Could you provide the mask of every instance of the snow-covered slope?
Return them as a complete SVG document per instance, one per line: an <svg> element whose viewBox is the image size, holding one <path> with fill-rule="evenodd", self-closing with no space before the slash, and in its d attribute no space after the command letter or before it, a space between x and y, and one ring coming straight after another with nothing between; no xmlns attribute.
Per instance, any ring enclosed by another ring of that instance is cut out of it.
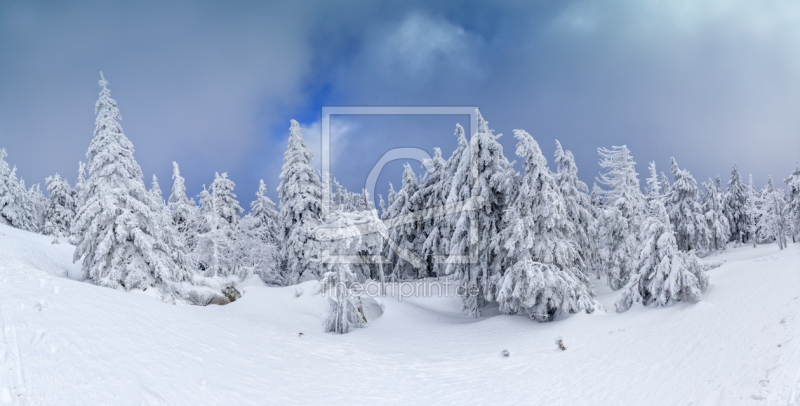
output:
<svg viewBox="0 0 800 406"><path fill-rule="evenodd" d="M707 260L728 260L724 265L708 272L712 284L703 302L659 308L636 306L624 314L602 313L574 315L551 323L539 324L521 317L492 315L477 320L465 317L456 298L381 298L386 312L365 328L343 336L321 332L328 303L315 292L316 282L303 283L304 294L295 298L295 287L240 286L245 296L230 305L205 307L168 305L144 295L108 289L79 281L80 267L71 263L72 247L66 243L51 245L51 239L0 225L0 404L73 405L441 404L674 405L800 404L800 243L778 253L777 245L739 248ZM616 296L598 280L600 300L611 310ZM557 349L553 338L563 336L567 351Z"/></svg>

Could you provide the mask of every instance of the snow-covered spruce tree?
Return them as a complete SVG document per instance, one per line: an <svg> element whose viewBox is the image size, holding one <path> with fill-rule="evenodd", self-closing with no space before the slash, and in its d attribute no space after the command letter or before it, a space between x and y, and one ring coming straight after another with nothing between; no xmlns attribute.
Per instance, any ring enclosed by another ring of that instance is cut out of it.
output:
<svg viewBox="0 0 800 406"><path fill-rule="evenodd" d="M758 222L760 215L760 211L762 203L760 195L756 188L751 175L749 175L749 184L745 196L745 202L743 206L745 225L746 227L742 229L742 232L750 238L755 249L758 238Z"/></svg>
<svg viewBox="0 0 800 406"><path fill-rule="evenodd" d="M198 217L199 231L193 253L194 259L206 276L230 276L236 272L236 261L237 253L235 243L239 216L243 211L236 200L236 195L232 192L235 185L231 180L227 178L227 173L215 173L215 179L207 190L203 190L200 197L201 206Z"/></svg>
<svg viewBox="0 0 800 406"><path fill-rule="evenodd" d="M74 190L75 192L75 200L76 208L80 208L83 204L85 200L84 192L86 179L86 164L79 160L78 176Z"/></svg>
<svg viewBox="0 0 800 406"><path fill-rule="evenodd" d="M348 201L348 197L349 195L346 189L334 178L332 181L333 188L332 186L331 207L331 211L337 211L341 210L345 211Z"/></svg>
<svg viewBox="0 0 800 406"><path fill-rule="evenodd" d="M605 229L600 219L605 211L605 204L602 189L594 182L590 197L592 221L587 230L590 241L590 252L586 266L596 274L597 279L601 279L601 270L603 263L599 255L603 247L601 243L603 234Z"/></svg>
<svg viewBox="0 0 800 406"><path fill-rule="evenodd" d="M604 208L605 203L602 189L598 186L596 182L595 182L591 191L590 196L590 200L592 205L595 210Z"/></svg>
<svg viewBox="0 0 800 406"><path fill-rule="evenodd" d="M724 249L729 240L730 226L727 218L724 213L724 198L718 175L716 183L710 179L708 182L703 184L706 191L703 203L703 211L709 233L709 248L716 250Z"/></svg>
<svg viewBox="0 0 800 406"><path fill-rule="evenodd" d="M670 194L671 188L672 187L667 176L664 172L661 172L661 192L662 196L666 196ZM669 210L668 209L667 202L662 200L665 204L665 209Z"/></svg>
<svg viewBox="0 0 800 406"><path fill-rule="evenodd" d="M343 334L348 333L357 328L363 327L366 322L362 312L359 299L353 295L350 288L357 280L355 275L350 269L349 264L345 263L336 263L331 266L330 271L326 272L321 283L325 292L329 297L330 312L328 316L324 321L325 332L330 332L338 334Z"/></svg>
<svg viewBox="0 0 800 406"><path fill-rule="evenodd" d="M61 178L59 174L46 178L46 183L49 196L42 215L42 233L56 238L69 235L72 222L75 216L72 190L66 180Z"/></svg>
<svg viewBox="0 0 800 406"><path fill-rule="evenodd" d="M79 160L78 176L74 190L74 195L75 213L77 214L84 205L86 198L86 164ZM77 245L80 236L72 232L71 228L69 240L70 244Z"/></svg>
<svg viewBox="0 0 800 406"><path fill-rule="evenodd" d="M704 273L699 260L694 254L679 251L674 233L664 206L660 200L656 199L650 202L650 213L641 228L641 247L638 266L638 272L633 274L615 305L617 312L624 312L637 302L647 305L654 303L659 306L664 306L673 301L699 301L708 285L708 278Z"/></svg>
<svg viewBox="0 0 800 406"><path fill-rule="evenodd" d="M240 223L237 235L237 244L239 267L239 276L243 279L252 274L257 274L265 282L280 285L284 282L280 273L280 266L282 262L280 256L280 248L283 230L280 224L279 214L275 208L275 205L266 194L266 187L262 179L255 200L250 204L251 210Z"/></svg>
<svg viewBox="0 0 800 406"><path fill-rule="evenodd" d="M463 201L469 198L482 199L483 205L478 209L461 212L452 233L450 245L450 258L465 257L470 255L470 228L473 223L478 232L476 244L473 244L477 260L473 263L460 263L448 260L445 274L453 276L456 284L466 290L466 294L462 295L462 308L470 315L478 317L484 304L495 300L495 290L491 283L499 278L493 278L491 266L496 256L491 247L491 242L494 235L498 233L506 203L506 196L514 179L514 173L503 152L503 148L497 139L502 135L494 135L481 115L476 110L478 127L476 133L471 137L468 151L469 159L463 159L454 176L448 203Z"/></svg>
<svg viewBox="0 0 800 406"><path fill-rule="evenodd" d="M738 163L735 163L731 172L731 178L727 184L727 191L725 195L725 212L731 228L731 239L743 243L747 242L749 225L746 211L747 197L748 194L738 169Z"/></svg>
<svg viewBox="0 0 800 406"><path fill-rule="evenodd" d="M260 240L267 244L280 245L282 237L282 232L279 213L275 208L275 204L266 194L266 187L263 180L260 180L259 188L256 194L256 199L251 204L251 210L248 215L255 220L254 226L258 231Z"/></svg>
<svg viewBox="0 0 800 406"><path fill-rule="evenodd" d="M425 266L419 270L418 277L437 276L445 271L436 262L434 258L447 256L447 235L441 233L445 220L441 215L423 221L419 220L415 221L417 228L417 234L414 244L416 252L420 252ZM440 148L434 148L434 156L426 163L430 168L415 194L411 198L411 204L417 210L434 209L445 205L449 188L447 181L449 177L446 166L447 162L442 158Z"/></svg>
<svg viewBox="0 0 800 406"><path fill-rule="evenodd" d="M438 181L425 180L438 185L433 187L436 191L429 196L429 200L425 204L426 209L441 206L451 202L450 197L464 196L469 197L469 148L463 127L457 124L454 134L457 140L457 147L453 152L450 157L444 164L443 171L436 169L432 177L439 178ZM423 258L430 264L433 257L445 258L449 255L451 238L461 213L454 213L435 217L432 221L431 226L422 247ZM446 273L446 265L442 263L435 263L433 268L437 277ZM435 169L441 164L437 155L431 163ZM456 202L460 200L452 200Z"/></svg>
<svg viewBox="0 0 800 406"><path fill-rule="evenodd" d="M357 253L369 256L379 253L380 247L385 240L377 233L365 235L358 233L351 234L344 230L350 229L357 224L363 224L373 221L375 213L370 211L348 212L340 210L329 214L313 233L340 237L324 242L324 248L332 256L324 259L326 270L321 285L323 296L328 297L330 312L324 323L325 331L340 334L348 333L356 328L363 327L367 321L364 315L360 292L354 290L353 283L362 282L369 276L363 273L365 266L339 261L335 257L348 256ZM368 193L364 193L364 197L368 197ZM356 268L362 268L361 273Z"/></svg>
<svg viewBox="0 0 800 406"><path fill-rule="evenodd" d="M11 184L11 170L8 164L5 160L7 154L5 149L0 149L0 224L11 225L14 211L13 205L15 200L11 193L14 189Z"/></svg>
<svg viewBox="0 0 800 406"><path fill-rule="evenodd" d="M638 239L639 229L645 210L644 198L641 192L634 162L626 146L614 146L611 150L599 147L600 166L607 171L597 180L610 189L604 191L606 198L605 208L595 221L598 238L597 260L600 265L606 272L609 286L615 291L627 283L631 273L635 272L639 244Z"/></svg>
<svg viewBox="0 0 800 406"><path fill-rule="evenodd" d="M160 233L160 237L163 242L169 249L170 256L180 269L184 269L189 271L190 275L197 269L197 265L185 244L185 242L174 223L171 211L165 203L156 175L153 175L150 192L152 210L156 215Z"/></svg>
<svg viewBox="0 0 800 406"><path fill-rule="evenodd" d="M16 167L11 170L5 159L7 155L5 149L0 149L0 224L8 224L14 227L27 231L38 232L39 226L39 219L36 212L35 206L28 192L25 188L24 183L21 186L16 177Z"/></svg>
<svg viewBox="0 0 800 406"><path fill-rule="evenodd" d="M310 163L314 156L305 144L298 121L292 120L287 150L284 154L284 163L280 176L282 180L278 188L281 205L281 221L283 228L283 244L281 255L285 262L286 281L291 285L310 280L320 279L322 275L319 263L313 260L312 253L316 251L312 246L317 244L310 232L320 223L322 207L322 192L319 178Z"/></svg>
<svg viewBox="0 0 800 406"><path fill-rule="evenodd" d="M759 194L759 202L757 214L755 221L759 224L763 211L763 207L765 203L768 199L771 194L775 189L773 180L771 176L768 176L768 181L758 194ZM757 239L759 243L770 243L774 241L772 233L766 232L762 232L760 227L756 226L757 232Z"/></svg>
<svg viewBox="0 0 800 406"><path fill-rule="evenodd" d="M400 216L411 215L418 210L411 198L417 191L419 187L417 176L407 162L402 176L402 189L395 195L393 204L387 210L387 220L392 221ZM399 247L407 249L412 252L419 252L415 246L419 224L415 222L408 222L388 229L389 238L396 242ZM403 278L416 278L421 270L416 269L414 265L404 260L392 249L387 244L385 251L389 262L390 278L393 282Z"/></svg>
<svg viewBox="0 0 800 406"><path fill-rule="evenodd" d="M16 184L17 190L14 194L16 197L16 204L19 208L19 212L18 223L15 227L28 231L37 233L40 231L41 219L41 214L35 201L34 196L26 187L24 180L20 179L18 183ZM12 176L16 169L16 168L13 169Z"/></svg>
<svg viewBox="0 0 800 406"><path fill-rule="evenodd" d="M33 202L39 223L39 228L41 232L43 218L43 214L47 203L47 199L42 192L38 183L33 185L32 185L28 191L29 199ZM71 208L74 215L75 209L75 204Z"/></svg>
<svg viewBox="0 0 800 406"><path fill-rule="evenodd" d="M172 301L177 291L176 283L189 278L189 272L177 265L170 255L170 248L161 241L158 227L157 214L153 212L149 195L144 185L140 168L133 156L133 146L125 135L119 122L121 118L115 101L111 98L108 83L101 75L100 85L102 89L96 105L96 126L93 139L87 152L89 176L85 183L85 204L79 209L72 227L72 233L77 236L77 246L72 260L81 260L84 276L99 285L113 288L142 289L157 286L161 287L166 301Z"/></svg>
<svg viewBox="0 0 800 406"><path fill-rule="evenodd" d="M666 198L668 214L675 231L675 235L679 248L685 251L689 251L693 249L703 249L707 247L709 230L706 225L706 219L698 199L698 189L696 181L687 170L679 168L675 159L671 157L671 171L673 175L673 183Z"/></svg>
<svg viewBox="0 0 800 406"><path fill-rule="evenodd" d="M194 222L197 218L197 207L193 199L189 199L186 194L185 180L180 174L178 163L173 162L173 183L172 190L167 203L173 224L177 233L188 252L191 252L196 244L197 238L196 231L198 225Z"/></svg>
<svg viewBox="0 0 800 406"><path fill-rule="evenodd" d="M787 213L788 213L784 192L779 189L775 189L770 176L767 186L760 196L760 202L759 213L757 225L758 233L761 240L767 242L776 242L781 250L787 246L786 241L786 236L788 229Z"/></svg>
<svg viewBox="0 0 800 406"><path fill-rule="evenodd" d="M796 165L791 175L784 180L788 187L787 196L788 214L793 242L797 242L797 238L800 237L800 162L796 162Z"/></svg>
<svg viewBox="0 0 800 406"><path fill-rule="evenodd" d="M645 195L648 206L651 201L657 199L662 199L661 190L661 184L659 180L658 175L656 168L655 162L650 162L648 168L650 173L650 177L646 181L647 185Z"/></svg>
<svg viewBox="0 0 800 406"><path fill-rule="evenodd" d="M568 218L573 226L575 240L585 268L588 272L591 254L593 250L589 233L589 228L594 219L591 210L591 203L586 184L578 179L577 174L578 170L571 151L563 151L560 141L556 140L555 162L558 166L558 171L553 177L558 187L557 189L563 198Z"/></svg>
<svg viewBox="0 0 800 406"><path fill-rule="evenodd" d="M516 153L523 161L523 177L504 216L500 232L492 237L491 246L495 253L492 277L497 290L496 299L503 313L522 313L540 322L549 321L559 314L583 311L591 313L598 307L586 274L580 270L583 266L578 246L574 239L575 226L554 178L550 175L546 160L535 140L526 131L514 130L515 136L518 140Z"/></svg>

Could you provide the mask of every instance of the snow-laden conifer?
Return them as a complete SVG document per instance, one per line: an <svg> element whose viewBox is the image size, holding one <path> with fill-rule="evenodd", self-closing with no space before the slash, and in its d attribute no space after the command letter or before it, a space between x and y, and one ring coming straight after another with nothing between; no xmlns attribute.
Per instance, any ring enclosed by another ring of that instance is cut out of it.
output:
<svg viewBox="0 0 800 406"><path fill-rule="evenodd" d="M357 281L356 276L351 270L349 264L345 263L336 263L331 266L329 271L326 272L321 283L329 301L330 313L324 321L325 332L329 332L339 334L349 333L356 328L362 327L367 323L361 310L360 299L353 295L350 288Z"/></svg>
<svg viewBox="0 0 800 406"><path fill-rule="evenodd" d="M540 322L552 320L558 314L584 311L591 313L598 306L586 275L581 270L583 263L575 237L575 225L557 183L550 174L546 161L536 141L525 131L515 130L515 136L518 140L516 153L523 161L523 177L514 193L514 197L503 218L501 231L493 236L491 245L495 256L492 286L496 286L496 298L502 313L523 313ZM562 182L569 182L567 175L562 173ZM572 171L564 164L563 170Z"/></svg>
<svg viewBox="0 0 800 406"><path fill-rule="evenodd" d="M506 203L506 196L514 177L509 163L503 153L503 148L497 139L502 135L494 135L480 113L476 111L478 128L470 140L468 152L469 159L463 159L454 176L448 203L463 201L469 198L482 199L482 207L461 212L452 233L449 257L468 257L471 247L477 251L472 253L477 261L468 263L448 261L446 274L453 276L457 284L465 288L467 292L477 293L462 295L462 307L469 315L478 316L485 303L493 301L495 293L491 282L498 279L492 277L491 265L494 261L495 254L491 248L491 240L499 230ZM477 231L477 240L474 245L469 232L472 223Z"/></svg>
<svg viewBox="0 0 800 406"><path fill-rule="evenodd" d="M556 140L555 161L558 167L558 171L553 177L557 185L557 189L563 198L568 219L573 225L574 232L573 237L576 242L585 267L589 267L590 257L593 249L589 233L589 228L594 219L591 210L591 202L588 193L588 188L584 182L580 181L577 175L578 170L571 150L563 151L560 141Z"/></svg>
<svg viewBox="0 0 800 406"><path fill-rule="evenodd" d="M790 176L784 180L788 187L787 194L787 207L793 242L796 242L798 237L800 237L800 160L796 165Z"/></svg>
<svg viewBox="0 0 800 406"><path fill-rule="evenodd" d="M615 146L611 149L599 148L600 166L606 170L597 181L609 187L604 192L606 199L605 207L596 218L594 227L598 240L598 248L596 254L599 265L606 273L609 286L614 290L623 287L636 269L639 228L645 211L644 198L639 187L639 182L635 168L635 163L626 146Z"/></svg>
<svg viewBox="0 0 800 406"><path fill-rule="evenodd" d="M780 250L786 247L786 236L788 229L786 197L783 191L779 189L775 189L771 176L767 184L761 194L760 199L760 206L758 209L757 227L760 240L766 242L774 242L778 244Z"/></svg>
<svg viewBox="0 0 800 406"><path fill-rule="evenodd" d="M35 205L23 183L21 185L16 176L16 167L11 169L5 159L7 156L5 149L0 149L0 223L8 224L14 227L27 231L38 232L40 223L38 214Z"/></svg>
<svg viewBox="0 0 800 406"><path fill-rule="evenodd" d="M18 208L18 214L15 227L19 228L23 230L37 233L40 232L41 218L41 212L38 208L35 197L26 187L24 179L20 179L16 184L16 190L13 194L15 197L15 204ZM13 178L16 167L11 173Z"/></svg>
<svg viewBox="0 0 800 406"><path fill-rule="evenodd" d="M742 207L744 215L744 221L745 227L741 230L743 234L749 238L755 249L758 239L758 222L761 212L762 201L753 181L752 175L749 175L749 181L747 189L745 193L745 202Z"/></svg>
<svg viewBox="0 0 800 406"><path fill-rule="evenodd" d="M708 183L703 184L706 191L703 203L703 211L709 233L709 248L716 250L724 249L730 237L730 226L724 212L724 197L718 175L715 182L709 179Z"/></svg>
<svg viewBox="0 0 800 406"><path fill-rule="evenodd" d="M412 169L410 165L406 163L404 167L401 190L397 192L393 203L388 209L387 219L391 220L403 216L411 215L418 210L411 198L417 191L419 187L417 176ZM419 253L415 246L418 223L414 222L406 222L388 230L389 237L400 247L415 253ZM387 246L386 250L387 258L390 262L390 280L395 281L402 278L416 278L420 270L416 269L414 265L401 258L396 251Z"/></svg>
<svg viewBox="0 0 800 406"><path fill-rule="evenodd" d="M200 197L201 207L199 211L199 233L197 237L197 244L194 249L194 258L206 276L230 276L236 272L236 263L237 253L235 243L239 216L243 211L239 204L233 191L235 184L227 177L227 173L219 174L215 172L215 179L207 190L203 190Z"/></svg>
<svg viewBox="0 0 800 406"><path fill-rule="evenodd" d="M661 191L661 185L656 168L655 162L650 162L648 167L650 174L646 181L647 184L646 189L646 198L648 205L653 200L662 198Z"/></svg>
<svg viewBox="0 0 800 406"><path fill-rule="evenodd" d="M418 273L418 277L437 276L445 271L435 262L434 258L447 256L447 248L450 236L441 233L446 226L446 220L442 215L425 220L416 220L417 232L414 243L415 251L420 253L425 265ZM435 208L445 206L449 189L447 182L450 174L446 169L447 162L442 158L440 148L435 148L433 157L424 163L430 168L427 172L417 191L411 198L411 205L418 210L434 209Z"/></svg>
<svg viewBox="0 0 800 406"><path fill-rule="evenodd" d="M679 168L676 161L672 157L671 162L671 171L673 175L673 183L666 198L670 222L674 228L677 242L680 249L687 251L693 249L704 249L708 244L708 230L704 213L698 199L698 189L696 181L687 170Z"/></svg>
<svg viewBox="0 0 800 406"><path fill-rule="evenodd" d="M275 284L284 284L280 270L282 262L280 256L280 248L283 230L280 224L279 214L275 208L275 205L266 194L266 187L262 179L255 200L250 204L251 210L240 223L237 238L238 259L239 263L239 276L244 279L251 274L258 274L264 282Z"/></svg>
<svg viewBox="0 0 800 406"><path fill-rule="evenodd" d="M144 185L141 170L133 156L133 146L125 135L119 122L121 118L115 101L111 98L108 83L101 75L100 85L102 89L96 105L96 126L93 139L87 152L89 177L86 181L85 203L79 210L72 226L72 233L77 236L77 245L74 255L74 261L81 260L84 276L100 285L114 288L122 286L126 289L143 289L159 285L164 288L165 300L173 300L177 282L188 278L188 272L175 263L170 254L170 248L161 241L157 213L153 212L150 197Z"/></svg>
<svg viewBox="0 0 800 406"><path fill-rule="evenodd" d="M749 224L746 206L747 205L748 193L738 169L738 164L735 163L731 172L731 178L727 184L727 190L725 196L725 212L731 228L731 239L745 243L748 236Z"/></svg>
<svg viewBox="0 0 800 406"><path fill-rule="evenodd" d="M44 210L47 203L47 199L42 192L38 183L33 185L32 185L28 191L29 198L33 203L36 213L38 213L37 218L39 222L39 228L41 232ZM74 215L76 206L73 204L71 209ZM72 196L75 196L74 192Z"/></svg>
<svg viewBox="0 0 800 406"><path fill-rule="evenodd" d="M708 285L708 279L699 260L694 254L680 251L665 208L659 199L655 199L650 202L650 213L641 227L641 247L638 264L638 272L633 274L615 305L617 312L625 312L635 303L646 305L654 304L664 306L674 301L699 301Z"/></svg>
<svg viewBox="0 0 800 406"><path fill-rule="evenodd" d="M320 223L322 207L321 185L318 176L310 163L313 158L313 153L309 150L304 141L300 126L297 121L292 120L291 124L287 150L284 154L284 163L280 177L282 179L278 189L281 202L281 222L283 226L283 245L281 254L286 262L287 280L290 285L305 281L318 279L322 278L320 266L309 254L315 250L312 246L317 244L310 232Z"/></svg>
<svg viewBox="0 0 800 406"><path fill-rule="evenodd" d="M173 161L173 184L167 204L169 209L173 225L185 248L189 251L193 249L197 239L196 233L197 225L195 222L197 214L197 207L193 199L189 199L186 194L185 179L181 176L178 164Z"/></svg>
<svg viewBox="0 0 800 406"><path fill-rule="evenodd" d="M71 225L75 216L72 190L66 180L61 178L59 174L46 178L46 184L49 196L42 215L42 233L56 238L69 235Z"/></svg>
<svg viewBox="0 0 800 406"><path fill-rule="evenodd" d="M592 205L595 209L602 209L604 206L604 198L602 189L598 186L596 182L595 182L591 191L590 196L590 200Z"/></svg>

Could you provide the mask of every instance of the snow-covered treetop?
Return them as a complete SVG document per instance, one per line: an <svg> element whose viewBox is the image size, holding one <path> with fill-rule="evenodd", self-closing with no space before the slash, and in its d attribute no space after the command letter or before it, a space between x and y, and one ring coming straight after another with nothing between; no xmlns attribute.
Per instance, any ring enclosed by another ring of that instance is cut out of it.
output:
<svg viewBox="0 0 800 406"><path fill-rule="evenodd" d="M187 204L190 202L186 194L185 182L184 178L180 174L179 167L177 163L173 161L173 173L172 178L174 181L171 194L169 198L169 203L174 204L178 203Z"/></svg>
<svg viewBox="0 0 800 406"><path fill-rule="evenodd" d="M289 227L297 221L311 220L310 218L300 219L307 217L319 217L321 212L322 186L319 178L310 163L313 158L313 154L308 148L305 142L298 122L291 119L290 133L287 150L284 154L284 162L280 176L282 180L278 188L279 196L282 200L281 211L285 227Z"/></svg>
<svg viewBox="0 0 800 406"><path fill-rule="evenodd" d="M226 220L229 224L233 224L239 219L238 215L244 211L240 206L233 191L235 186L234 182L227 178L227 173L220 174L215 172L215 179L209 187L209 191L212 196L215 210L218 216Z"/></svg>
<svg viewBox="0 0 800 406"><path fill-rule="evenodd" d="M101 71L101 79L99 83L101 90L95 109L97 115L94 137L87 152L89 177L87 184L87 198L96 194L100 188L116 188L127 190L126 183L131 182L139 183L144 191L143 175L140 167L133 157L134 149L132 144L124 134L120 124L121 116L115 100L111 98L108 81L104 79Z"/></svg>
<svg viewBox="0 0 800 406"><path fill-rule="evenodd" d="M650 177L647 180L647 196L649 200L651 200L659 197L661 188L660 182L656 168L655 162L654 161L649 164Z"/></svg>
<svg viewBox="0 0 800 406"><path fill-rule="evenodd" d="M601 158L599 165L607 171L597 179L600 183L609 187L605 192L608 204L620 210L624 216L628 217L641 214L645 209L642 195L639 185L638 174L635 170L636 163L625 145L621 146L613 146L612 149L598 148L598 152Z"/></svg>
<svg viewBox="0 0 800 406"><path fill-rule="evenodd" d="M163 204L163 195L162 191L158 182L157 175L153 174L150 192L157 201Z"/></svg>

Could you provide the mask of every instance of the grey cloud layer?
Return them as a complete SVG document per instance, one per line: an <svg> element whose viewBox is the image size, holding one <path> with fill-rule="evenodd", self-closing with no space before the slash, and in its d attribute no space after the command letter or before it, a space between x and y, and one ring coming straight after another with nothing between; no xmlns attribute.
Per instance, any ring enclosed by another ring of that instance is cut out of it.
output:
<svg viewBox="0 0 800 406"><path fill-rule="evenodd" d="M289 120L300 114L314 132L314 114L306 110L315 103L351 105L479 105L495 130L509 135L514 127L528 130L548 152L557 138L576 155L582 179L590 184L598 170L596 147L628 144L644 173L645 161L654 160L665 173L671 155L701 180L720 172L724 179L734 160L761 185L769 174L782 180L800 154L800 3L789 1L760 2L706 1L586 2L553 5L511 3L332 3L282 6L243 3L221 6L100 3L75 6L31 6L9 3L0 4L0 73L0 142L30 184L58 170L73 179L77 160L82 159L92 131L97 71L105 70L124 117L123 125L137 149L137 157L146 173L158 173L163 189L168 191L170 161L180 162L192 194L216 172L228 171L243 202L249 202L261 177L275 190ZM352 130L342 135L349 154L372 162L398 139L441 146L446 158L455 146L452 124L427 134L413 124L388 126L367 134ZM335 175L358 184L365 175L357 164ZM377 125L355 120L350 128L372 128ZM500 139L511 156L513 137ZM352 142L352 138L373 136L372 142ZM385 179L400 181L398 173Z"/></svg>

